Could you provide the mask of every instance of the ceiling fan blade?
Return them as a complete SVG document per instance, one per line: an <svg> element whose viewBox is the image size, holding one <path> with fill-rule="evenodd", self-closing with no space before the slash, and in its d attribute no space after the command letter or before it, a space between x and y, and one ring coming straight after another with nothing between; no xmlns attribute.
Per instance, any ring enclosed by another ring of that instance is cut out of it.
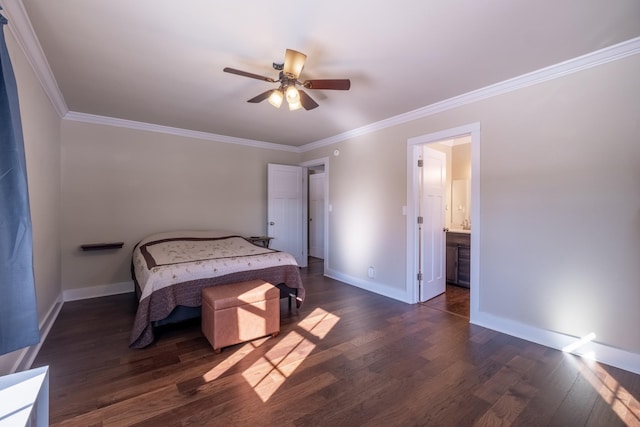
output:
<svg viewBox="0 0 640 427"><path fill-rule="evenodd" d="M269 82L273 83L275 80L271 78L239 70L232 68L226 67L222 70L225 72L242 76L252 78Z"/></svg>
<svg viewBox="0 0 640 427"><path fill-rule="evenodd" d="M297 79L299 76L304 66L307 56L300 52L291 49L287 49L286 51L284 64L283 69L284 74L291 78Z"/></svg>
<svg viewBox="0 0 640 427"><path fill-rule="evenodd" d="M300 96L300 101L305 110L310 110L315 108L319 106L308 94L303 91L298 89L298 92Z"/></svg>
<svg viewBox="0 0 640 427"><path fill-rule="evenodd" d="M246 102L253 103L257 103L261 102L269 97L273 91L274 90L268 90L258 95L253 98L250 99Z"/></svg>
<svg viewBox="0 0 640 427"><path fill-rule="evenodd" d="M350 79L317 79L315 80L308 80L303 83L303 87L310 89L319 89L342 90L350 90Z"/></svg>

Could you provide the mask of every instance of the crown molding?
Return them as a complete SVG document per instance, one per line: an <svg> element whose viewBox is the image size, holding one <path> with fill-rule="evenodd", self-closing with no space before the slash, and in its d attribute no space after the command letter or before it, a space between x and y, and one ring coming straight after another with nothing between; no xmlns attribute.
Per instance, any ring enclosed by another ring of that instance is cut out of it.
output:
<svg viewBox="0 0 640 427"><path fill-rule="evenodd" d="M426 117L499 95L521 89L640 53L640 37L636 38L566 61L458 96L351 130L298 147L183 129L75 112L70 112L62 95L31 24L21 0L10 1L0 0L0 4L3 8L9 21L9 28L26 56L60 118L69 120L123 127L227 143L299 153L302 153Z"/></svg>
<svg viewBox="0 0 640 427"><path fill-rule="evenodd" d="M262 141L246 139L204 132L172 127L129 120L70 111L62 118L65 120L132 129L137 130L169 134L184 137L247 146L266 149L285 151L299 153L299 148L287 145L270 143Z"/></svg>
<svg viewBox="0 0 640 427"><path fill-rule="evenodd" d="M29 19L22 1L2 1L1 5L6 13L9 28L25 55L32 68L59 117L63 118L68 111L68 108L60 90L47 60L42 50L41 46Z"/></svg>
<svg viewBox="0 0 640 427"><path fill-rule="evenodd" d="M340 134L301 146L299 151L304 152L323 147L339 142L426 117L499 95L514 91L581 71L590 68L628 57L640 53L640 36L609 47L547 67L495 84L411 111L345 132Z"/></svg>

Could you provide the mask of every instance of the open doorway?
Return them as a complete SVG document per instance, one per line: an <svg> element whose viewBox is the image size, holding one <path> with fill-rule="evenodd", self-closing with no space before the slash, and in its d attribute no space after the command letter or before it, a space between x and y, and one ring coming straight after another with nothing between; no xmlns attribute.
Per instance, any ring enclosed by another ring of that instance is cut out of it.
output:
<svg viewBox="0 0 640 427"><path fill-rule="evenodd" d="M324 259L324 210L325 192L324 190L325 174L323 165L318 167L308 168L308 251L309 257Z"/></svg>
<svg viewBox="0 0 640 427"><path fill-rule="evenodd" d="M307 195L306 205L307 207L307 240L308 266L310 271L317 274L323 274L328 264L328 175L329 171L328 158L323 158L306 162L300 165L306 169Z"/></svg>
<svg viewBox="0 0 640 427"><path fill-rule="evenodd" d="M455 311L465 306L466 316L472 321L478 311L479 279L479 249L480 233L479 210L479 124L472 124L414 138L408 139L407 212L407 288L411 302L424 302L431 299L430 304L436 304L440 308L447 308L447 289L455 303L453 307L449 304L450 309ZM435 174L426 168L429 162L423 159L426 153L438 149L446 154L445 208L441 223L439 219L433 220L435 209L430 199L426 197L430 193L423 188ZM467 170L461 173L452 174L452 156L454 152L454 145L468 144L466 148L470 148L465 160ZM446 260L447 252L458 257L455 261L458 265L462 262L467 269L456 277L446 277ZM467 237L467 247L462 247L460 242L455 243L456 252L447 251L447 236L450 229L458 236ZM441 277L441 297L425 285L424 278L431 280L435 277ZM467 194L453 196L454 188L458 189L463 188ZM467 179L467 183L459 182L453 185L454 177L456 181Z"/></svg>
<svg viewBox="0 0 640 427"><path fill-rule="evenodd" d="M439 223L444 224L444 279L441 293L433 298L424 297L420 300L426 305L464 317L469 318L470 280L470 272L471 206L471 193L470 189L471 175L471 135L464 135L457 138L426 144L423 150L434 150L440 152L445 157L444 202L444 219ZM426 170L424 174L433 175L432 171ZM424 169L430 166L425 162Z"/></svg>

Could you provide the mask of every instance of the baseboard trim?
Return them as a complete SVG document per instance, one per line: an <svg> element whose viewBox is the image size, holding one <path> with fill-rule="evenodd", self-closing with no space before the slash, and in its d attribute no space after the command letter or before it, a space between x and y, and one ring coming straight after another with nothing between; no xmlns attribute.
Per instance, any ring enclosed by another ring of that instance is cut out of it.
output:
<svg viewBox="0 0 640 427"><path fill-rule="evenodd" d="M582 337L576 337L535 327L489 314L484 312L480 312L470 318L470 323L512 336L562 351L563 349L580 341ZM625 350L609 346L593 341L588 341L569 352L578 356L595 360L601 363L625 370L640 375L640 354L633 353ZM363 280L329 269L325 269L325 276L362 289L406 303L411 303L410 295L405 291L382 284Z"/></svg>
<svg viewBox="0 0 640 427"><path fill-rule="evenodd" d="M134 292L134 285L133 281L126 281L117 283L94 286L85 288L68 289L63 292L63 298L64 302L88 299L113 295Z"/></svg>
<svg viewBox="0 0 640 427"><path fill-rule="evenodd" d="M66 290L62 292L47 313L39 327L40 329L40 342L36 344L21 350L14 364L11 369L10 373L26 370L30 368L38 354L62 308L64 302L128 293L134 291L134 286L133 281L115 283L91 287Z"/></svg>
<svg viewBox="0 0 640 427"><path fill-rule="evenodd" d="M62 296L60 294L45 316L42 322L39 326L40 332L40 339L39 343L28 347L22 350L11 371L13 373L30 369L41 348L58 316L63 305Z"/></svg>
<svg viewBox="0 0 640 427"><path fill-rule="evenodd" d="M480 312L469 321L473 324L513 336L552 348L560 350L577 343L581 338L538 328L511 320L499 317L484 312ZM625 370L640 375L640 354L633 353L625 350L609 346L593 341L583 342L578 348L573 349L570 353L579 356L594 360L601 363Z"/></svg>
<svg viewBox="0 0 640 427"><path fill-rule="evenodd" d="M407 293L406 289L398 289L382 283L370 281L362 280L355 277L344 274L331 269L325 269L324 276L337 280L349 285L353 286L384 296L406 303L411 303L411 298Z"/></svg>

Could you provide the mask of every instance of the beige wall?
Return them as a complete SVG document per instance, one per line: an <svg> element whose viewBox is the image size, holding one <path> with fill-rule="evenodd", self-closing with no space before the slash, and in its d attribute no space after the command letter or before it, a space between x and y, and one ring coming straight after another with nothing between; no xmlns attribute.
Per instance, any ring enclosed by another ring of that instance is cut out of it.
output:
<svg viewBox="0 0 640 427"><path fill-rule="evenodd" d="M298 164L298 154L195 139L146 131L69 121L65 120L62 125L62 237L61 242L63 288L69 290L130 281L130 259L133 246L147 234L174 229L222 229L246 235L266 234L266 185L267 163ZM79 248L80 244L122 241L126 244L121 250L82 252Z"/></svg>
<svg viewBox="0 0 640 427"><path fill-rule="evenodd" d="M481 224L482 228L481 309L489 313L545 329L581 337L593 331L600 343L640 353L640 337L629 325L640 324L640 310L634 309L640 302L640 265L637 261L640 253L640 147L638 143L640 108L640 55L631 57L479 103L468 112L481 118L482 126Z"/></svg>
<svg viewBox="0 0 640 427"><path fill-rule="evenodd" d="M474 224L474 230L481 231L479 311L531 327L579 337L594 332L599 343L640 354L640 337L630 325L640 325L639 255L640 251L640 147L638 143L640 108L640 54L523 89L303 154L304 161L330 155L330 204L334 207L329 219L330 245L329 270L349 273L359 284L367 284L366 265L375 264L379 275L370 287L406 291L405 219L399 211L406 203L406 179L407 139L471 123L481 123L480 165L480 224ZM334 147L340 149L340 157L331 156Z"/></svg>
<svg viewBox="0 0 640 427"><path fill-rule="evenodd" d="M471 144L461 144L459 145L453 145L452 150L451 180L471 179Z"/></svg>
<svg viewBox="0 0 640 427"><path fill-rule="evenodd" d="M406 270L404 225L406 218L402 212L405 201L406 174L404 174L406 157L398 154L397 137L394 130L388 129L303 154L303 161L329 157L329 194L332 210L329 215L329 245L328 274L338 278L351 278L375 285L389 288L392 293L399 287L404 287L404 277L399 284L398 278ZM368 266L376 267L376 277L374 281L367 277ZM332 154L335 148L340 149L339 157Z"/></svg>
<svg viewBox="0 0 640 427"><path fill-rule="evenodd" d="M60 257L60 135L59 126L60 120L20 48L9 30L5 30L5 36L17 81L24 139L33 233L33 248L34 270L39 321L41 325L50 310L54 305L60 295L61 290ZM0 357L0 375L11 371L19 356L20 351Z"/></svg>

